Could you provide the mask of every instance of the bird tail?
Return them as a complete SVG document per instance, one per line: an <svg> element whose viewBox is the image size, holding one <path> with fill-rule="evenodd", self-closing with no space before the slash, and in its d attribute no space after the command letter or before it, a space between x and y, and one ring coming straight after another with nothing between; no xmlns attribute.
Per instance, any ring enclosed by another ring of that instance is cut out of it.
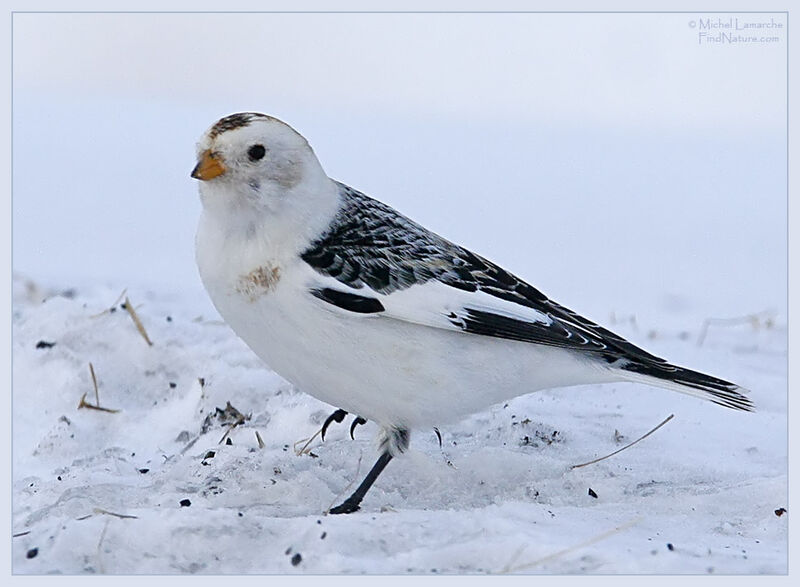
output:
<svg viewBox="0 0 800 587"><path fill-rule="evenodd" d="M666 363L631 362L620 367L621 374L627 380L639 382L664 388L701 398L729 408L751 412L755 411L755 407L752 401L745 395L749 390L727 381L699 372Z"/></svg>

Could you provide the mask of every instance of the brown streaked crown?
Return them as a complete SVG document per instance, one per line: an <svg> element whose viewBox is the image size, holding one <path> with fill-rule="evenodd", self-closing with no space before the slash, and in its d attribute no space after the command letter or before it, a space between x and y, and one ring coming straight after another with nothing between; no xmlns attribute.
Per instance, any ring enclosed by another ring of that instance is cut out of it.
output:
<svg viewBox="0 0 800 587"><path fill-rule="evenodd" d="M209 131L209 137L212 139L224 132L238 128L245 127L251 124L255 119L271 119L272 117L263 114L251 112L244 112L232 114L221 119L214 124Z"/></svg>

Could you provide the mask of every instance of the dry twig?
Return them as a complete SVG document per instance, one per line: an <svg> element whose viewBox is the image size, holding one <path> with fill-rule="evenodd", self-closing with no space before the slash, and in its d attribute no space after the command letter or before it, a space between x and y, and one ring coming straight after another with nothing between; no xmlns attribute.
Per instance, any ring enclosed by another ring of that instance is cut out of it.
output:
<svg viewBox="0 0 800 587"><path fill-rule="evenodd" d="M310 453L311 449L309 447L316 437L321 434L322 428L320 428L313 436L307 439L301 439L297 441L293 444L293 449L295 452L296 456L301 456L304 454ZM298 444L305 442L301 449L297 449Z"/></svg>
<svg viewBox="0 0 800 587"><path fill-rule="evenodd" d="M111 413L116 413L121 410L102 407L99 404L99 393L98 384L92 362L89 362L89 367L94 389L97 404L93 405L85 401L88 391L83 394L78 405L78 409L85 408Z"/></svg>
<svg viewBox="0 0 800 587"><path fill-rule="evenodd" d="M98 514L103 515L107 515L115 517L122 519L138 519L138 516L133 515L121 514L113 512L100 508L94 507L92 513L76 518L77 521L80 521L88 519Z"/></svg>
<svg viewBox="0 0 800 587"><path fill-rule="evenodd" d="M599 462L617 454L627 449L649 436L664 425L674 417L674 414L670 414L668 417L655 427L642 436L623 447L607 455L582 464L574 465L570 466L570 470L582 467Z"/></svg>
<svg viewBox="0 0 800 587"><path fill-rule="evenodd" d="M125 514L121 514L113 512L100 508L94 508L93 512L96 514L108 515L122 519L138 519L138 516Z"/></svg>
<svg viewBox="0 0 800 587"><path fill-rule="evenodd" d="M523 552L519 549L512 558L500 572L504 574L532 568L559 558L577 550L590 546L614 535L630 528L639 523L644 518L638 517L608 531L594 537L584 542L567 548L552 554L531 562L512 567L513 561Z"/></svg>
<svg viewBox="0 0 800 587"><path fill-rule="evenodd" d="M125 297L125 308L131 317L137 329L149 346L153 345L152 341L150 340L146 331L144 327L128 297Z"/></svg>
<svg viewBox="0 0 800 587"><path fill-rule="evenodd" d="M760 312L749 314L744 316L729 318L708 318L704 320L697 342L697 346L702 346L711 326L734 326L742 324L751 324L754 328L758 328L761 324L763 318L765 327L769 328L773 326L773 316L774 312L770 310L765 310Z"/></svg>
<svg viewBox="0 0 800 587"><path fill-rule="evenodd" d="M100 402L99 401L99 394L98 385L93 365L90 361L89 363L89 367L95 393L96 402L95 403L96 406L99 406Z"/></svg>
<svg viewBox="0 0 800 587"><path fill-rule="evenodd" d="M125 295L127 291L126 287L111 306L100 312L89 317L92 318L96 318L105 314L111 313L116 307Z"/></svg>

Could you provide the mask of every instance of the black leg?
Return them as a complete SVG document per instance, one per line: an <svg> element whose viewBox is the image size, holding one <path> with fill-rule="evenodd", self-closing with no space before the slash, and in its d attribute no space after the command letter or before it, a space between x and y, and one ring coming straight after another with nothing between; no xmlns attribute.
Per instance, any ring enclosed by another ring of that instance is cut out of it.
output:
<svg viewBox="0 0 800 587"><path fill-rule="evenodd" d="M392 458L392 455L387 451L383 452L365 478L353 494L341 504L331 509L329 513L334 514L342 514L351 513L359 510L361 502L367 492L380 474Z"/></svg>
<svg viewBox="0 0 800 587"><path fill-rule="evenodd" d="M321 432L321 437L324 442L325 437L325 433L328 427L332 422L341 423L347 414L347 412L341 409L338 409L330 415L325 421L322 427Z"/></svg>

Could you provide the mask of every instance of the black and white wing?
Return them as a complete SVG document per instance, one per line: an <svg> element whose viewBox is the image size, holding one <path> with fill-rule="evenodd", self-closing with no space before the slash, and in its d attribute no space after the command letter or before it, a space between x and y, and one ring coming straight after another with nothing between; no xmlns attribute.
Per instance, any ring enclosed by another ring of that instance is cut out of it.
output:
<svg viewBox="0 0 800 587"><path fill-rule="evenodd" d="M429 231L390 207L340 183L343 204L327 231L302 254L303 260L323 278L310 289L314 296L346 311L395 319L472 334L550 346L578 352L630 373L669 381L710 394L712 401L740 409L751 409L749 400L737 392L738 386L723 380L672 365L632 344L623 338L549 299L534 287L493 263Z"/></svg>
<svg viewBox="0 0 800 587"><path fill-rule="evenodd" d="M438 321L467 332L597 353L611 362L631 354L650 360L660 360L607 330L550 300L538 290L495 264L427 230L388 206L340 183L344 204L326 233L302 254L302 258L320 274L331 278L346 288L322 288L314 294L338 305L348 305L345 298L333 291L349 292L353 296L347 309L362 311L369 307L375 312L384 311L393 296L405 302L399 312L409 318L414 307L434 306L446 321ZM425 288L425 294L401 295L411 288L436 284L448 286L444 288ZM364 303L367 297L378 303Z"/></svg>

